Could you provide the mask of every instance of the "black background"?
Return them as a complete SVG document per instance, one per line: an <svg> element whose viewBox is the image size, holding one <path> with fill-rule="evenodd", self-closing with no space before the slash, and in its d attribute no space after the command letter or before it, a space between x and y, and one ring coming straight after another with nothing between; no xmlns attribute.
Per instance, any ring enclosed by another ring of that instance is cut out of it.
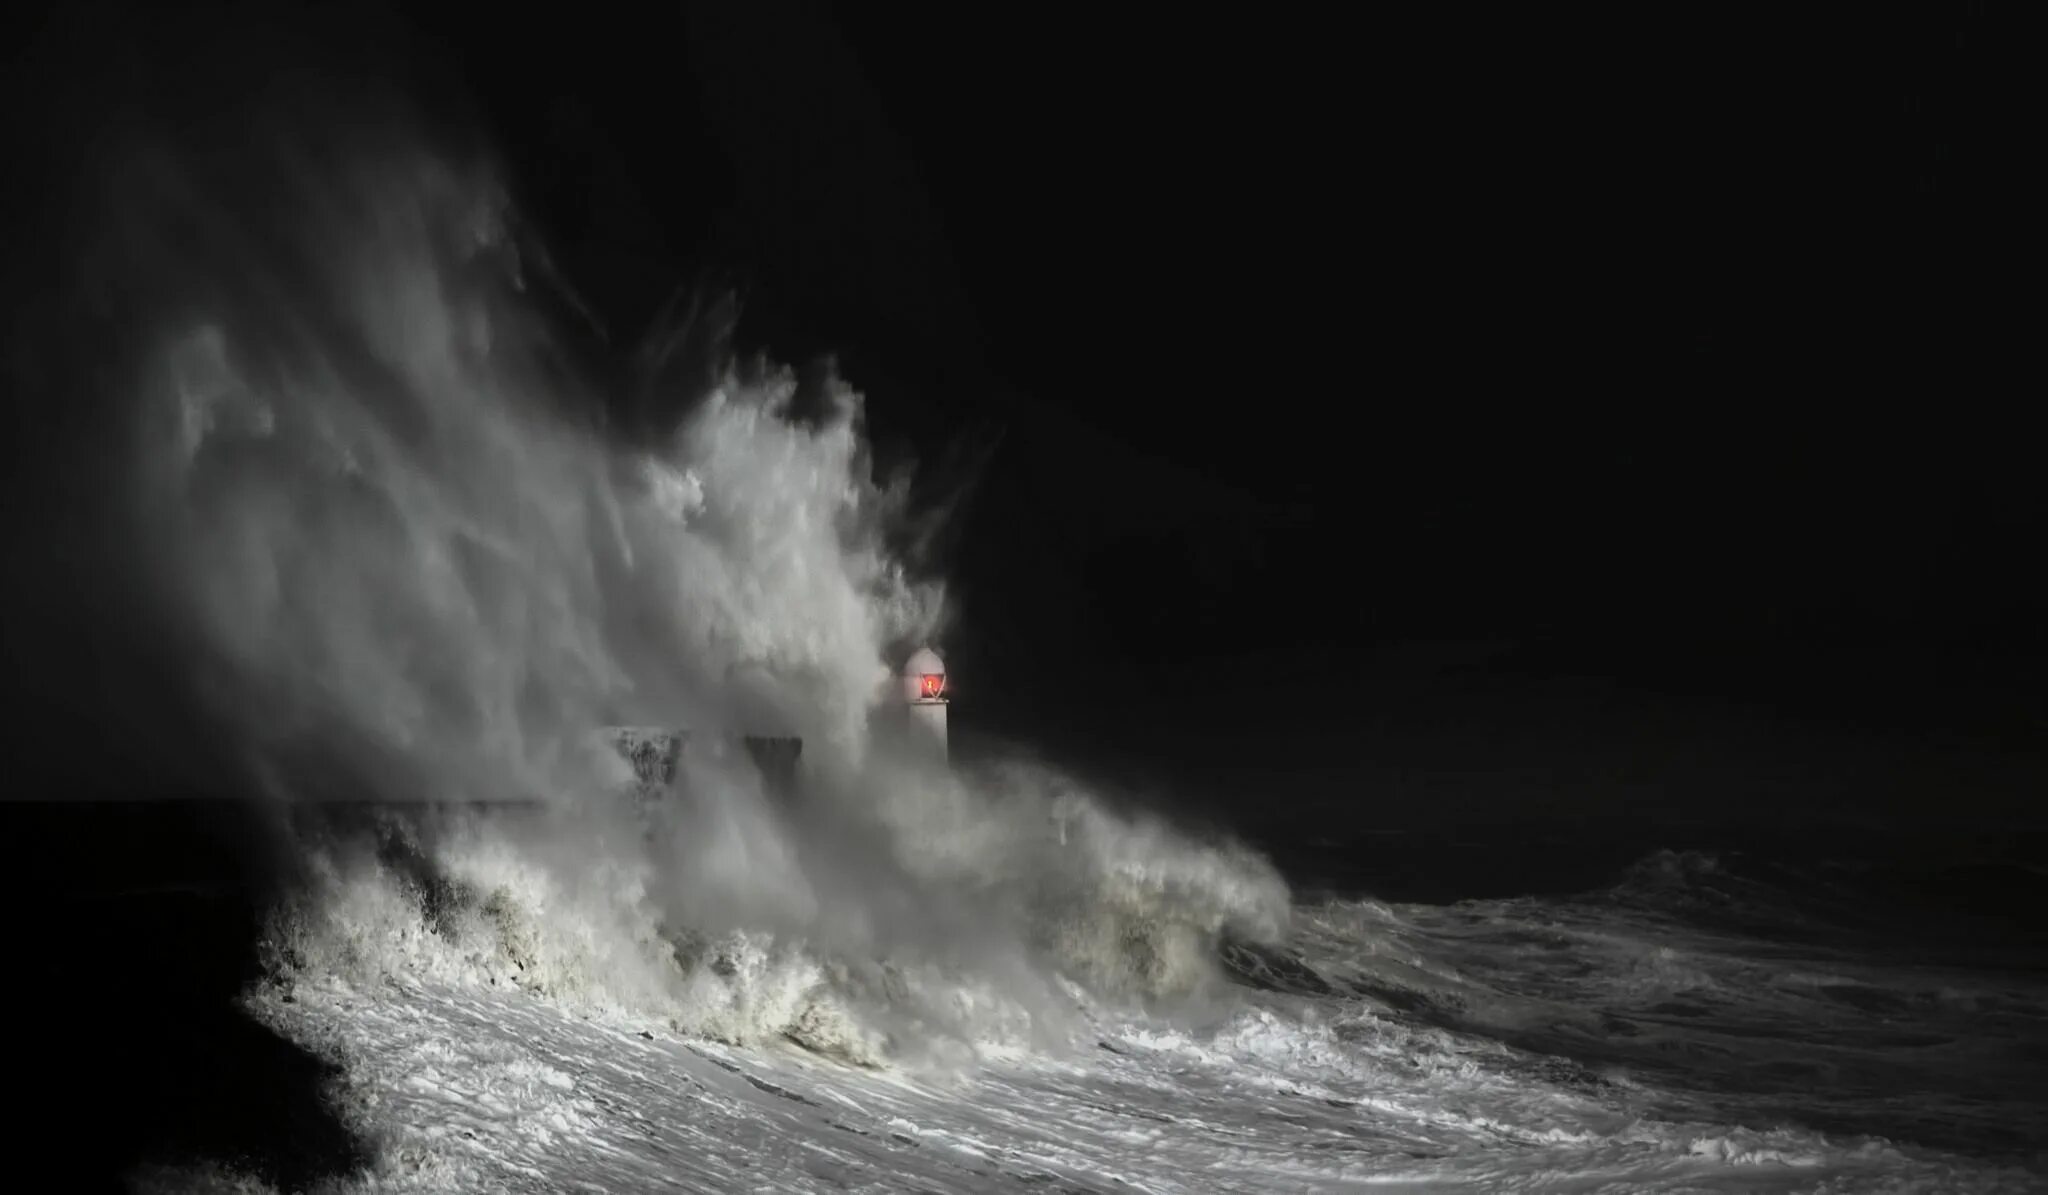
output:
<svg viewBox="0 0 2048 1195"><path fill-rule="evenodd" d="M279 70L383 81L501 151L516 195L615 344L631 343L685 284L735 285L745 298L744 338L789 362L831 355L862 391L884 464L917 463L927 500L960 499L944 559L959 619L947 639L962 743L995 734L1224 812L1352 810L1361 820L1534 814L2036 820L2044 726L2037 556L2043 503L2024 357L2016 75L1977 9L1877 10L1809 21L1707 5L1575 18L1500 12L1155 19L1075 8L935 15L868 6L774 3L630 9L252 9L201 20L90 6L27 19L10 74L25 139L10 193L43 216L73 155L123 103L191 115L251 103ZM17 385L16 432L31 443L38 398Z"/></svg>

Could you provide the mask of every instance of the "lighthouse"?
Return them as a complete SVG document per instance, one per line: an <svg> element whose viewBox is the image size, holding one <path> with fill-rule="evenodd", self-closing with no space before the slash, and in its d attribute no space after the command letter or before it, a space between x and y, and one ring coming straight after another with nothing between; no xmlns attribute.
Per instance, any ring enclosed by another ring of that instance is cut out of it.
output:
<svg viewBox="0 0 2048 1195"><path fill-rule="evenodd" d="M935 753L941 761L946 760L948 752L946 677L944 661L933 649L924 646L911 654L899 673L900 696L905 705L908 737L914 747Z"/></svg>

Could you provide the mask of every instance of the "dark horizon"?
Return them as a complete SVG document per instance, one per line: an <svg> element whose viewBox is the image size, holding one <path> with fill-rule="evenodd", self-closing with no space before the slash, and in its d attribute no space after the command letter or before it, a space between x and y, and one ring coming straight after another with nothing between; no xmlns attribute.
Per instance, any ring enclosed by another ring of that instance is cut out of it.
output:
<svg viewBox="0 0 2048 1195"><path fill-rule="evenodd" d="M1682 18L1631 28L1512 21L1463 26L1406 18L1363 36L1117 20L940 26L840 5L696 6L639 24L479 25L454 7L418 16L331 11L300 26L47 14L20 77L53 117L21 159L68 179L97 128L147 110L168 128L199 129L268 85L225 67L267 53L342 81L377 74L454 132L501 154L517 203L618 354L692 285L739 290L741 342L800 365L828 355L863 392L881 464L917 463L928 501L964 494L941 558L958 614L947 648L961 726L1169 789L1219 814L1291 795L1307 810L1354 802L1366 822L1411 801L1470 817L1632 814L2038 824L2048 742L2040 587L2027 550L2042 532L2042 481L2001 377L2018 335L2001 264L2013 193L1997 133L2007 78L1985 67L1992 35L1973 12L1830 29ZM8 623L21 692L79 691L45 703L46 741L90 740L94 688L126 669L118 648L91 681L55 679L78 639L106 637L61 596ZM15 385L18 452L38 439L37 398Z"/></svg>

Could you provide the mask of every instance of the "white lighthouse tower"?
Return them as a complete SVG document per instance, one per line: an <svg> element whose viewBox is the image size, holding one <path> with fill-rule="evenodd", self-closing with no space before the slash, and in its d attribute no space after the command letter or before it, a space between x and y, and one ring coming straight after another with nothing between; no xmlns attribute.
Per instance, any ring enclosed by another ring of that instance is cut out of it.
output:
<svg viewBox="0 0 2048 1195"><path fill-rule="evenodd" d="M906 706L908 739L919 748L932 751L943 761L947 758L947 708L945 665L940 656L929 647L922 647L911 655L900 672L901 698Z"/></svg>

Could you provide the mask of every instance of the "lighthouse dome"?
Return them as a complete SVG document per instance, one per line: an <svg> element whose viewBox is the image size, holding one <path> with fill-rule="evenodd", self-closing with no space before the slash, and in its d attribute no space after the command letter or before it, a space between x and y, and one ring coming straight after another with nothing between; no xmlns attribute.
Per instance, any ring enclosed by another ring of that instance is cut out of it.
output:
<svg viewBox="0 0 2048 1195"><path fill-rule="evenodd" d="M914 702L943 700L945 687L945 665L940 656L929 647L923 647L911 654L900 672L905 699Z"/></svg>

